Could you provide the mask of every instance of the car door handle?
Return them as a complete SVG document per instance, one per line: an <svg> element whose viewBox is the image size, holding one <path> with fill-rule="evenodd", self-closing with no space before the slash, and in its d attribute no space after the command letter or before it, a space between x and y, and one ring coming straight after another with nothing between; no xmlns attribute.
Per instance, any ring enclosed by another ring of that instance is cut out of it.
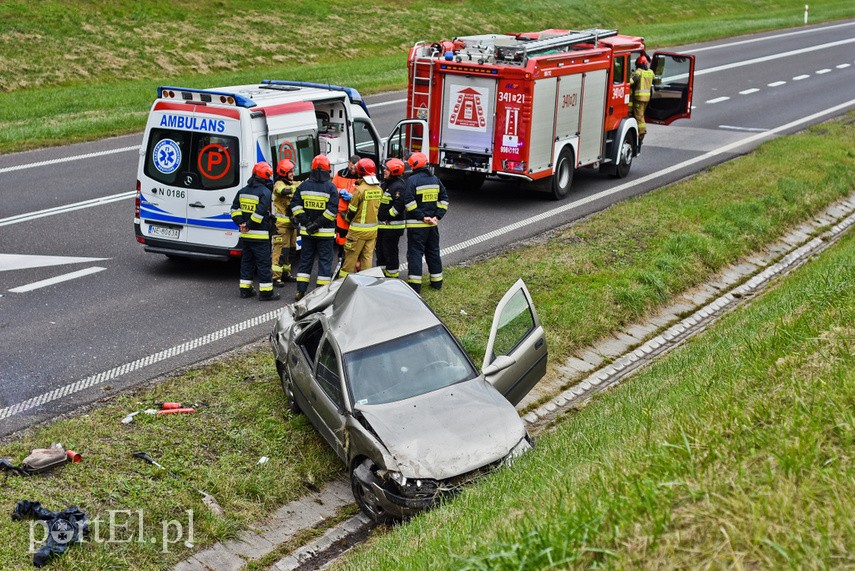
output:
<svg viewBox="0 0 855 571"><path fill-rule="evenodd" d="M539 349L543 346L544 342L544 339L542 338L535 343L535 349Z"/></svg>
<svg viewBox="0 0 855 571"><path fill-rule="evenodd" d="M188 206L198 208L203 208L206 206L199 201L197 201L197 202L189 204Z"/></svg>

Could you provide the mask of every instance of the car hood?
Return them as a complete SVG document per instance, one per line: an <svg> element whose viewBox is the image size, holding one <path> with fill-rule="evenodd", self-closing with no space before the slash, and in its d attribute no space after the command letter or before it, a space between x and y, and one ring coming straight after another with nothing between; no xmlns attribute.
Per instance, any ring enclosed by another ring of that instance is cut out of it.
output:
<svg viewBox="0 0 855 571"><path fill-rule="evenodd" d="M466 473L505 457L526 434L523 423L514 407L482 377L405 400L379 405L360 405L356 407L398 463L400 471L406 478L444 479Z"/></svg>

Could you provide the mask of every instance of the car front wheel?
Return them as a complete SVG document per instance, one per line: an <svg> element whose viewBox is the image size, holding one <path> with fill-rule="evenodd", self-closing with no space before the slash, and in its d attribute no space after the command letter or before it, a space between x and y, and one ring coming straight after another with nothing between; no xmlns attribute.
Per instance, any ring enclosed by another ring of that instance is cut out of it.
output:
<svg viewBox="0 0 855 571"><path fill-rule="evenodd" d="M364 460L360 463L356 463L352 469L350 476L353 495L360 509L374 522L380 524L390 524L394 522L395 518L385 511L381 505L372 488L363 482L357 474L357 472L366 470L373 474L373 469L374 465L368 460Z"/></svg>

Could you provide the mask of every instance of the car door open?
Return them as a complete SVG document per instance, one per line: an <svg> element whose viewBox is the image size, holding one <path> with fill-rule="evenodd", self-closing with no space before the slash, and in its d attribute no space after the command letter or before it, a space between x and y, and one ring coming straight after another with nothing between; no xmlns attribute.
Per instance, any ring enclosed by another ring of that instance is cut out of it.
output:
<svg viewBox="0 0 855 571"><path fill-rule="evenodd" d="M695 59L693 55L664 52L656 52L653 56L651 67L655 75L653 90L650 101L645 112L645 120L650 123L667 125L678 119L691 117L692 100Z"/></svg>
<svg viewBox="0 0 855 571"><path fill-rule="evenodd" d="M526 396L538 381L545 375L548 353L544 331L539 321L530 294L520 278L506 293L496 308L482 368L485 378L511 402L515 405Z"/></svg>

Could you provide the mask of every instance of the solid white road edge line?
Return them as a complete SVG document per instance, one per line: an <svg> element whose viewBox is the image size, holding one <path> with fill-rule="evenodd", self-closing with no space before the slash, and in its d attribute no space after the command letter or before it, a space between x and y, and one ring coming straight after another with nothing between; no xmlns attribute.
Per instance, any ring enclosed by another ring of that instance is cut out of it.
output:
<svg viewBox="0 0 855 571"><path fill-rule="evenodd" d="M78 278L97 273L107 268L95 266L66 274L31 283L26 285L13 288L7 291L17 293L27 292Z"/></svg>
<svg viewBox="0 0 855 571"><path fill-rule="evenodd" d="M709 159L735 150L747 144L764 139L830 114L855 106L855 98L845 103L791 122L762 133L756 134L651 174L575 201L441 250L441 256L446 256L527 226L567 212L611 195L619 193L638 185L660 178L668 174ZM282 309L275 309L261 315L182 344L111 369L7 407L0 410L0 421L31 409L92 387L131 372L211 343L274 319L281 313Z"/></svg>
<svg viewBox="0 0 855 571"><path fill-rule="evenodd" d="M692 50L692 54L701 52L747 44L754 43L812 33L823 32L834 29L844 27L854 26L855 22L851 22L823 27L819 27L810 29L784 33L728 43L712 46L700 48Z"/></svg>
<svg viewBox="0 0 855 571"><path fill-rule="evenodd" d="M696 70L694 74L696 78L699 76L740 67L747 66L783 58L790 58L797 55L853 43L855 43L855 37L849 39L841 40L794 50L787 52L779 53L743 61L735 62L701 70Z"/></svg>
<svg viewBox="0 0 855 571"><path fill-rule="evenodd" d="M22 214L0 219L0 227L45 217L69 212L109 203L115 202L134 197L137 192L131 191L114 195L83 201L40 211Z"/></svg>

